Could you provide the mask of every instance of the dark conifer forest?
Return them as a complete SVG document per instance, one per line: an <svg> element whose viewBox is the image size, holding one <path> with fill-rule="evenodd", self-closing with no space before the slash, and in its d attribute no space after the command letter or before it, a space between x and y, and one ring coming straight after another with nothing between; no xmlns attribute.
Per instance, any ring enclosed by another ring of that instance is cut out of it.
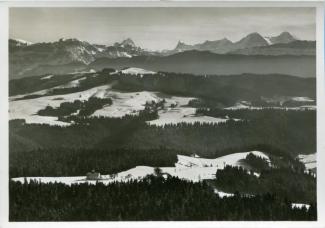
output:
<svg viewBox="0 0 325 228"><path fill-rule="evenodd" d="M142 180L123 183L114 183L107 186L100 183L93 185L83 184L68 186L61 184L45 184L33 182L29 184L10 183L10 221L151 221L207 221L212 220L225 221L263 221L270 220L278 221L297 220L302 221L315 220L317 216L316 209L316 204L312 204L308 210L304 207L300 209L291 207L291 201L275 194L264 194L252 196L244 196L237 192L233 197L225 198L218 197L208 183L204 182L198 183L193 183L174 178L166 178L149 176Z"/></svg>

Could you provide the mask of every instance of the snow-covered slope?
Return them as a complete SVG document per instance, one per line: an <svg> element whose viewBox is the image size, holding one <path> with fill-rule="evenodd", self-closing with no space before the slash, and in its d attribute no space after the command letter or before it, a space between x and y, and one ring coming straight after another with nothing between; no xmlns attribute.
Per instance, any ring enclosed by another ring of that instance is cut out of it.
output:
<svg viewBox="0 0 325 228"><path fill-rule="evenodd" d="M169 124L188 123L192 124L196 122L203 123L214 123L225 122L229 119L222 118L218 118L206 116L202 116L196 115L196 108L188 107L189 101L196 98L191 97L181 97L171 96L169 97L164 97L165 101L165 108L158 111L159 118L151 121L146 122L151 125L162 126Z"/></svg>
<svg viewBox="0 0 325 228"><path fill-rule="evenodd" d="M37 115L38 111L45 108L46 106L50 106L54 108L59 107L61 103L66 102L72 102L75 100L87 100L99 91L104 90L111 87L109 85L98 87L96 87L85 91L68 94L62 95L46 96L32 99L20 100L13 100L17 97L12 97L9 102L9 119L25 119L27 123L39 123L53 125L59 125L63 126L70 125L69 123L58 121L56 117L45 116L41 116ZM46 91L40 91L32 94L42 94L46 93Z"/></svg>
<svg viewBox="0 0 325 228"><path fill-rule="evenodd" d="M147 122L148 124L162 126L166 124L174 124L182 122L191 123L197 122L204 123L215 123L228 121L228 119L217 118L205 116L195 116L196 109L187 106L189 101L196 98L188 97L184 97L168 96L162 93L149 91L133 92L123 92L112 89L112 85L105 85L96 87L95 87L85 91L61 95L43 96L50 91L54 88L38 91L33 93L10 97L9 112L10 119L25 119L27 123L39 123L53 125L70 125L70 123L59 121L58 122L56 117L42 116L37 115L37 112L47 106L51 106L54 108L59 107L62 102L72 102L76 100L88 100L91 96L102 98L111 98L113 102L112 105L109 105L95 111L91 116L118 117L122 117L126 115L136 115L145 108L146 103L165 101L164 106L158 111L159 117L158 119ZM86 78L81 76L81 78L75 79L65 84L57 86L54 89L61 88L67 88L78 87L80 82ZM41 97L31 99L17 100L27 95L44 95ZM46 80L46 78L42 78L42 80Z"/></svg>
<svg viewBox="0 0 325 228"><path fill-rule="evenodd" d="M113 104L109 106L106 106L98 110L92 115L95 116L118 117L122 117L126 115L135 115L139 113L139 111L144 109L146 102L158 102L159 98L156 93L144 91L140 92L135 92L125 93L113 90L107 89L109 90L100 90L95 93L94 96L102 98L110 98L113 100Z"/></svg>
<svg viewBox="0 0 325 228"><path fill-rule="evenodd" d="M236 166L240 166L241 165L237 162L244 158L250 153L251 153L257 156L266 159L270 164L270 160L269 158L265 153L257 151L251 151L249 152L245 152L235 153L228 155L216 158L217 159L211 159L192 157L180 155L176 156L178 157L178 161L175 165L175 166L180 168L189 167L215 167L223 169L226 165Z"/></svg>
<svg viewBox="0 0 325 228"><path fill-rule="evenodd" d="M239 161L245 158L249 153L253 153L255 155L266 159L270 161L268 156L262 152L258 151L251 151L249 152L243 152L231 154L224 156L218 158L212 159L201 158L196 156L193 157L181 155L177 155L178 160L174 167L160 167L163 175L170 175L178 178L195 182L206 179L214 179L217 171L223 169L226 165L237 166L241 166ZM130 180L134 180L141 179L148 175L154 174L154 167L146 166L138 166L125 171L110 175L102 175L100 182L107 184L116 181L120 182L124 182ZM83 183L87 182L92 183L96 183L96 181L87 181L85 176L77 176L75 177L27 177L26 180L28 181L33 180L40 181L45 183L54 182L64 183L65 184L70 185L74 183ZM23 182L25 178L23 176L18 178L13 178L14 181L18 181Z"/></svg>
<svg viewBox="0 0 325 228"><path fill-rule="evenodd" d="M13 39L11 40L15 41L17 46L26 45L32 45L33 43L29 41L21 39Z"/></svg>
<svg viewBox="0 0 325 228"><path fill-rule="evenodd" d="M165 100L164 108L163 108L158 111L159 118L151 121L146 122L151 125L162 126L167 124L188 123L200 122L201 123L211 123L226 122L228 119L210 117L206 116L195 116L196 108L186 107L186 106L190 100L195 98L187 97L167 96L161 93L157 92L152 92L146 91L130 93L124 93L113 90L107 90L96 93L95 96L105 98L109 97L113 100L113 104L109 106L106 106L101 109L96 111L93 115L94 116L121 117L128 115L135 115L139 113L139 111L144 109L146 103L154 102L158 103L160 101Z"/></svg>

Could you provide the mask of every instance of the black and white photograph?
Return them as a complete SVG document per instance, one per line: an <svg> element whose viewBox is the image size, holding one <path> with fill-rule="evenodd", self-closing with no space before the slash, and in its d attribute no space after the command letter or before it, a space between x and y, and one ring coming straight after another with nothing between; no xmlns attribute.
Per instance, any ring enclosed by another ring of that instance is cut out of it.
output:
<svg viewBox="0 0 325 228"><path fill-rule="evenodd" d="M316 7L310 7L64 7L13 7L9 8L8 58L9 62L9 120L9 167L9 222L176 221L317 221L317 148L316 43Z"/></svg>

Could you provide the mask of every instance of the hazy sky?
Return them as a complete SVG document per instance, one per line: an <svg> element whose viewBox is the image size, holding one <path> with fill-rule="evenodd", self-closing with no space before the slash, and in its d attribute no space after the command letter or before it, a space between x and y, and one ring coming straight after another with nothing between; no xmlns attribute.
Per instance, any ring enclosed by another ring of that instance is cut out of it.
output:
<svg viewBox="0 0 325 228"><path fill-rule="evenodd" d="M258 32L264 36L278 35L281 31L288 31L300 39L315 40L315 8L309 8L187 8L173 8L166 8L10 8L10 37L24 39L33 42L43 42L54 41L60 38L74 38L100 44L111 44L129 37L138 45L144 48L155 50L174 48L179 40L191 44L209 40L214 40L226 37L232 41L236 41L251 32Z"/></svg>

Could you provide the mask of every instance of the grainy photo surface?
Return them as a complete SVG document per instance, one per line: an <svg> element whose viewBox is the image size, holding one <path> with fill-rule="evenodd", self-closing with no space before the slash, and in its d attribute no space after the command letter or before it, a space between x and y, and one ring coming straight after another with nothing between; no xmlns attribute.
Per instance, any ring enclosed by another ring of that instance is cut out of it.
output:
<svg viewBox="0 0 325 228"><path fill-rule="evenodd" d="M258 8L182 7L41 8L17 8L10 8L9 35L9 217L10 221L280 221L302 221L317 220L316 179L316 35L315 8L297 7Z"/></svg>

